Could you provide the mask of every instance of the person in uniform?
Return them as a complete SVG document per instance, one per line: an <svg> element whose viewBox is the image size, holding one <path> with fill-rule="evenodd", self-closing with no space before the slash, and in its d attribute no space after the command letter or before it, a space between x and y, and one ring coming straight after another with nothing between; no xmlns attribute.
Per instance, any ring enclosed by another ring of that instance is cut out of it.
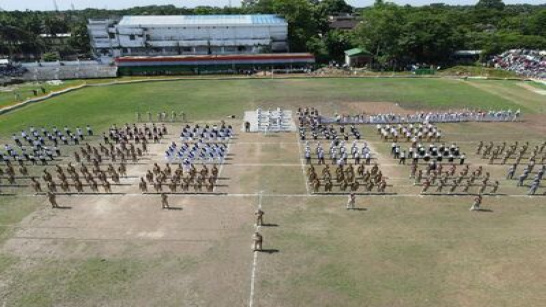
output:
<svg viewBox="0 0 546 307"><path fill-rule="evenodd" d="M59 208L59 206L56 201L56 195L54 193L48 192L47 191L47 196L50 203L53 209L54 208Z"/></svg>
<svg viewBox="0 0 546 307"><path fill-rule="evenodd" d="M332 192L333 183L332 182L330 179L326 179L326 181L324 185L325 189L325 192Z"/></svg>
<svg viewBox="0 0 546 307"><path fill-rule="evenodd" d="M436 190L437 193L442 193L442 191L445 185L446 185L446 181L444 179L441 179L440 178L439 183Z"/></svg>
<svg viewBox="0 0 546 307"><path fill-rule="evenodd" d="M536 180L538 181L533 181L527 194L528 195L535 195L536 192L539 186L540 182L540 181Z"/></svg>
<svg viewBox="0 0 546 307"><path fill-rule="evenodd" d="M483 194L485 191L487 187L487 182L485 181L483 181L478 192L478 194Z"/></svg>
<svg viewBox="0 0 546 307"><path fill-rule="evenodd" d="M263 226L263 218L264 212L260 209L259 209L255 212L256 220L256 226Z"/></svg>
<svg viewBox="0 0 546 307"><path fill-rule="evenodd" d="M102 185L105 191L105 193L112 193L111 188L111 186L109 182L105 180Z"/></svg>
<svg viewBox="0 0 546 307"><path fill-rule="evenodd" d="M356 197L355 193L351 192L348 196L348 199L346 207L347 210L354 209L355 209L355 205Z"/></svg>
<svg viewBox="0 0 546 307"><path fill-rule="evenodd" d="M168 197L166 193L162 193L161 195L161 199L162 209L168 209L170 208L168 202Z"/></svg>
<svg viewBox="0 0 546 307"><path fill-rule="evenodd" d="M459 184L459 183L455 178L452 182L452 185L449 191L450 195L451 194L455 193L456 190Z"/></svg>
<svg viewBox="0 0 546 307"><path fill-rule="evenodd" d="M471 208L470 207L470 211L478 211L480 210L481 200L482 202L482 197L481 195L477 195L474 200L474 202Z"/></svg>
<svg viewBox="0 0 546 307"><path fill-rule="evenodd" d="M508 173L506 179L510 179L509 180L513 179L517 166L517 164L514 164L509 168Z"/></svg>
<svg viewBox="0 0 546 307"><path fill-rule="evenodd" d="M488 193L491 194L496 194L500 184L499 181L495 181L490 192Z"/></svg>
<svg viewBox="0 0 546 307"><path fill-rule="evenodd" d="M33 188L36 193L42 192L40 183L33 177L31 179L32 183L31 184Z"/></svg>
<svg viewBox="0 0 546 307"><path fill-rule="evenodd" d="M427 178L426 178L423 183L423 187L421 193L421 194L425 194L430 186L431 184L430 180Z"/></svg>
<svg viewBox="0 0 546 307"><path fill-rule="evenodd" d="M263 242L263 237L260 233L256 231L253 236L253 251L260 251L262 250Z"/></svg>

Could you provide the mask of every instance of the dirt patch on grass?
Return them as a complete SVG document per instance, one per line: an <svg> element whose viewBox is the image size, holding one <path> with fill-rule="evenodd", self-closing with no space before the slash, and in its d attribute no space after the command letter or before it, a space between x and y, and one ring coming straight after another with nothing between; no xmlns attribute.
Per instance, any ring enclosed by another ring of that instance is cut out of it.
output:
<svg viewBox="0 0 546 307"><path fill-rule="evenodd" d="M129 255L138 258L153 258L171 254L196 256L204 252L227 237L237 234L244 225L252 222L252 200L246 199L223 198L214 196L198 196L170 195L169 200L173 210L161 210L160 197L155 195L99 196L78 197L63 196L58 198L59 205L72 208L61 210L42 209L29 216L18 225L18 229L3 247L3 251L23 257L29 256L64 259L69 258L102 257L123 257Z"/></svg>
<svg viewBox="0 0 546 307"><path fill-rule="evenodd" d="M543 134L546 134L546 115L544 114L533 114L531 115L525 115L523 124L528 127L531 131L535 132L539 132Z"/></svg>
<svg viewBox="0 0 546 307"><path fill-rule="evenodd" d="M546 90L542 90L536 87L534 87L528 84L524 83L518 83L518 87L519 86L535 93L542 95L546 95Z"/></svg>

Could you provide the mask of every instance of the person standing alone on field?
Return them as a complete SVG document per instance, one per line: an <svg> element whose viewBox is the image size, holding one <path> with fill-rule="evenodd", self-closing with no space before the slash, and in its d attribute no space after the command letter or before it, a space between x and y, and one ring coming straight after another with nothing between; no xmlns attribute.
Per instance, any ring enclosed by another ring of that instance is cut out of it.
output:
<svg viewBox="0 0 546 307"><path fill-rule="evenodd" d="M255 212L256 220L256 226L263 226L263 218L264 212L260 209L259 209Z"/></svg>
<svg viewBox="0 0 546 307"><path fill-rule="evenodd" d="M262 249L263 241L263 237L259 232L255 232L255 233L253 236L253 251L261 251Z"/></svg>
<svg viewBox="0 0 546 307"><path fill-rule="evenodd" d="M346 209L348 210L355 209L355 205L356 197L355 192L354 194L353 192L349 194Z"/></svg>
<svg viewBox="0 0 546 307"><path fill-rule="evenodd" d="M56 209L54 208L59 208L59 207L56 201L56 195L53 193L49 192L47 193L48 199L52 207L52 208Z"/></svg>
<svg viewBox="0 0 546 307"><path fill-rule="evenodd" d="M470 211L478 211L480 210L481 200L482 202L482 197L481 195L477 195L471 208L470 207Z"/></svg>
<svg viewBox="0 0 546 307"><path fill-rule="evenodd" d="M169 209L170 207L168 203L168 198L166 193L162 193L161 195L162 209Z"/></svg>

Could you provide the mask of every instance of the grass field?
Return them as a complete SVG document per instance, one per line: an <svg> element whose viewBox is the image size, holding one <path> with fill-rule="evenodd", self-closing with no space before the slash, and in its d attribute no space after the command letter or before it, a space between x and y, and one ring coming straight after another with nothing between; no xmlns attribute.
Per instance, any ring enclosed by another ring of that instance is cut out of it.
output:
<svg viewBox="0 0 546 307"><path fill-rule="evenodd" d="M34 96L33 90L37 90L39 96L43 95L41 91L42 86L47 92L56 91L69 87L81 84L84 82L82 81L64 81L63 84L57 85L52 85L42 82L27 83L20 85L14 85L4 88L0 88L0 108L12 105L29 98L35 97ZM16 92L19 96L19 100L16 100Z"/></svg>
<svg viewBox="0 0 546 307"><path fill-rule="evenodd" d="M170 195L170 203L180 210L161 210L159 195L138 193L136 182L154 162L164 164L162 153L180 130L180 124L168 124L170 133L161 144L151 144L149 159L138 165L129 165L127 184L113 189L126 195L59 195L58 202L69 210L50 210L44 196L34 196L29 187L0 187L1 191L15 196L0 196L0 304L7 306L417 306L541 306L546 299L546 259L545 196L525 197L526 188L516 188L514 181L505 180L506 165L490 165L473 152L479 140L498 142L528 141L534 145L546 140L546 98L513 81L465 81L442 79L299 79L287 80L177 81L88 88L0 115L0 137L6 141L10 134L30 125L93 125L97 134L113 123L134 122L136 112L184 111L192 122L211 123L225 119L239 131L243 111L257 108L314 106L325 112L379 112L461 108L522 109L525 122L440 124L447 143L457 142L467 154L471 169L481 165L501 184L500 195L484 197L484 212L468 212L474 196L419 196L420 187L408 178L410 166L400 166L389 155L390 143L381 141L372 127L359 127L391 185L388 189L393 195L357 196L357 211L345 211L346 195L309 195L305 185L300 144L295 133L265 135L240 133L230 144L230 161L220 169L224 184L217 190L224 195ZM249 249L254 228L254 211L260 206L265 212L266 227L260 227L266 252L254 253ZM30 171L37 175L45 167L37 166ZM98 137L87 141L98 144ZM64 157L62 165L72 160Z"/></svg>
<svg viewBox="0 0 546 307"><path fill-rule="evenodd" d="M229 115L241 115L244 110L253 109L259 106L278 105L282 107L290 107L312 105L320 105L328 111L352 111L356 108L365 110L367 102L392 102L409 109L442 109L470 107L486 109L521 108L523 112L530 113L542 112L544 106L539 104L542 97L526 89L516 86L518 82L508 81L464 81L445 79L320 79L268 80L258 79L254 80L198 81L177 81L90 88L67 94L40 104L11 113L3 116L0 126L0 132L4 134L25 127L30 121L36 125L75 125L88 123L102 129L113 123L132 122L136 120L136 112L141 112L182 111L188 114L191 120L215 119ZM513 97L529 97L527 102ZM499 91L509 91L511 96L506 96ZM348 106L343 103L359 103Z"/></svg>

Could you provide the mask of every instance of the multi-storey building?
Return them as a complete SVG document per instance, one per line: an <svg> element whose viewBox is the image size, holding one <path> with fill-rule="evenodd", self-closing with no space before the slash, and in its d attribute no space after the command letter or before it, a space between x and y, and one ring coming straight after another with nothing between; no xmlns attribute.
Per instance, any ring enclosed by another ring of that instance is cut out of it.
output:
<svg viewBox="0 0 546 307"><path fill-rule="evenodd" d="M288 51L287 37L288 33L288 25L284 19L275 15L182 15L178 16L125 16L118 22L111 20L89 20L88 29L94 53L98 56L111 56L115 57L126 56L206 55L245 54L280 52Z"/></svg>

